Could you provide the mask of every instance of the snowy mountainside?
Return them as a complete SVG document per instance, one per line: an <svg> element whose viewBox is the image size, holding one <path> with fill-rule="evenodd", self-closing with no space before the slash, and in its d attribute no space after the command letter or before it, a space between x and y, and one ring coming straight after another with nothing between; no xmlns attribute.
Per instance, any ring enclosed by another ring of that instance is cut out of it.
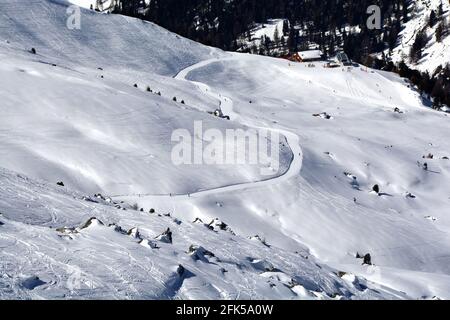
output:
<svg viewBox="0 0 450 320"><path fill-rule="evenodd" d="M212 230L202 223L176 219L161 212L154 213L116 209L112 204L95 197L87 198L81 194L43 182L38 182L8 171L0 170L1 211L0 220L1 271L0 284L0 298L5 299L60 299L64 298L117 299L260 299L301 298L305 299L356 298L382 298L380 291L388 298L405 297L400 293L396 294L350 274L340 277L337 270L318 265L314 258L306 251L291 252L269 246L256 239L250 239L234 234L232 230ZM168 228L172 230L172 244L157 236Z"/></svg>
<svg viewBox="0 0 450 320"><path fill-rule="evenodd" d="M212 200L196 199L189 201L195 212L215 201L223 202L223 207L214 209L214 215L224 219L243 232L251 232L256 223L266 237L276 229L307 245L315 255L340 269L358 271L368 277L372 276L354 263L354 255L361 250L376 252L376 265L381 265L377 280L385 284L395 284L396 288L409 293L411 289L417 298L424 296L446 296L448 288L436 279L450 272L446 263L449 220L446 209L449 205L448 183L449 179L448 144L445 134L448 130L448 115L435 112L424 107L419 94L409 88L406 82L393 74L357 68L352 70L326 69L319 63L313 68L308 68L307 64L294 64L281 60L237 54L236 59L212 63L189 74L188 79L209 83L213 88L232 98L242 118L253 118L258 124L287 128L299 135L304 157L300 175L283 184L271 186L270 195L263 189L249 190L247 196L239 195L240 203L236 204L236 194L219 194ZM424 291L418 290L424 276L433 283ZM153 196L146 199L134 199L144 206L159 200ZM179 210L189 204L183 199L175 200L175 208ZM383 191L379 196L369 191L376 182ZM325 112L331 119L312 116ZM423 171L423 163L430 165L430 171ZM264 221L271 221L272 225L264 227ZM237 83L226 79L243 79ZM431 154L434 159L423 159ZM278 243L284 247L290 244Z"/></svg>
<svg viewBox="0 0 450 320"><path fill-rule="evenodd" d="M108 67L119 69L132 69L166 75L174 75L179 69L200 61L213 54L210 49L178 36L153 24L117 15L111 16L104 14L97 14L90 10L82 9L82 18L80 22L80 30L67 28L69 15L67 9L69 2L64 0L54 0L45 5L47 1L35 0L28 2L28 13L21 12L22 6L17 0L6 0L1 3L2 8L0 15L3 29L10 32L2 32L0 36L0 42L10 41L10 45L25 50L34 46L42 59L48 56L61 61L66 65L73 63L91 68ZM173 43L178 44L174 48Z"/></svg>
<svg viewBox="0 0 450 320"><path fill-rule="evenodd" d="M201 165L174 166L171 161L171 136L174 129L185 128L192 133L195 123L190 119L203 120L203 128L240 128L235 125L209 116L206 112L219 104L205 96L197 99L195 86L168 78L164 79L155 74L135 73L132 78L128 71L119 75L112 69L74 71L57 61L56 67L40 61L29 61L3 56L1 90L5 103L2 107L1 134L2 165L9 169L52 181L65 181L68 186L94 192L107 192L111 194L167 194L188 193L204 188L209 188L241 182L262 179L257 167L242 165L231 171L216 166L218 171L204 171ZM286 147L282 155L281 172L285 171L292 153ZM146 84L159 92L167 97L145 91ZM184 97L185 104L171 101L173 96ZM165 179L172 174L178 179ZM138 83L138 89L133 86L134 80ZM46 61L56 61L45 56ZM238 175L240 170L245 176ZM173 84L165 85L170 80ZM204 112L197 112L200 107Z"/></svg>
<svg viewBox="0 0 450 320"><path fill-rule="evenodd" d="M186 40L154 25L134 19L82 10L80 31L65 28L67 1L38 0L28 3L8 0L0 12L0 20L9 32L0 34L0 237L0 298L161 299L411 299L450 298L449 240L450 172L448 115L428 109L408 82L393 74L360 67L329 69L319 62L315 66L259 56L227 53ZM269 176L261 176L261 165L173 165L171 133L180 127L191 132L195 121L202 120L203 126L220 130L258 128L281 133L280 169ZM209 115L220 105L231 122ZM363 261L355 256L370 253L373 266L362 265ZM370 191L376 183L381 190L379 194Z"/></svg>
<svg viewBox="0 0 450 320"><path fill-rule="evenodd" d="M417 0L410 2L410 20L403 25L403 29L399 36L399 45L394 49L392 58L396 62L404 61L413 68L423 72L428 71L431 75L440 65L444 66L450 62L450 35L444 34L441 42L438 42L435 34L440 23L436 23L433 27L428 27L430 15L433 10L437 14L439 5L442 4L443 14L440 21L447 21L447 24L450 23L450 4L448 1L434 0ZM413 46L417 33L425 28L428 40L421 58L416 64L411 64L409 60L411 47Z"/></svg>
<svg viewBox="0 0 450 320"><path fill-rule="evenodd" d="M219 101L197 94L195 85L159 75L174 75L185 67L201 60L224 54L178 37L152 24L120 16L109 16L83 10L80 30L65 29L66 7L46 1L29 3L33 19L19 19L15 14L21 6L10 2L0 14L5 21L17 21L18 27L4 35L7 39L2 44L2 88L6 102L1 120L3 131L3 166L29 175L54 181L63 180L73 187L79 187L91 192L106 191L112 194L164 193L183 193L261 178L258 169L246 166L236 167L233 172L221 169L222 174L217 176L213 171L205 172L201 166L170 166L172 132L179 128L194 129L193 115L198 115L195 120L204 120L204 127L222 128L229 124L205 114L218 107ZM284 148L281 172L285 169L291 156L290 150ZM166 179L168 166L178 176L177 180ZM22 21L34 21L32 28L24 29ZM100 151L86 159L92 148ZM28 51L33 46L38 52L31 56ZM148 85L154 93L161 93L162 97L146 91ZM13 131L18 138L11 142ZM178 97L178 104L172 101L172 97ZM121 33L108 32L113 28ZM206 111L198 114L197 109ZM16 103L19 96L22 103ZM199 174L189 174L193 170ZM11 110L10 105L18 106ZM115 163L113 167L106 164Z"/></svg>

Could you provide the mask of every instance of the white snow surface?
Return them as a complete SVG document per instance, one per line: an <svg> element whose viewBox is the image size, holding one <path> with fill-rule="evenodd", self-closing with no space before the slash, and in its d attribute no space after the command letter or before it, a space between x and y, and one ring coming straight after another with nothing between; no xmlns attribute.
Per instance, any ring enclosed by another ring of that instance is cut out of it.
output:
<svg viewBox="0 0 450 320"><path fill-rule="evenodd" d="M186 40L152 24L134 19L82 10L80 31L66 29L68 2L60 0L1 1L0 24L8 32L0 32L0 286L0 299L407 299L450 298L450 164L449 115L425 108L418 93L397 75L363 68L328 69L316 62L316 68L272 58L227 53ZM217 130L259 128L282 134L281 168L271 176L261 176L259 166L176 166L171 163L171 131L182 127L191 131L195 120L203 120L203 125ZM231 121L215 118L208 114L220 105ZM363 266L356 254L370 253L375 266ZM167 243L167 236L159 236L170 227L174 243ZM375 183L381 187L380 196L370 192ZM145 91L147 85L162 96ZM331 118L312 116L326 112ZM35 55L28 52L33 46L38 51ZM171 101L175 96L186 104ZM430 153L434 159L424 159Z"/></svg>

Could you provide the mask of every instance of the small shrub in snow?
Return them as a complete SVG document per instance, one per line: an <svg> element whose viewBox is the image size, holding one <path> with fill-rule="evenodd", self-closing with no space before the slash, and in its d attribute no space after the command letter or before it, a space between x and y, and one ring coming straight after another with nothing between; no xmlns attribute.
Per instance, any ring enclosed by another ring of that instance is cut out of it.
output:
<svg viewBox="0 0 450 320"><path fill-rule="evenodd" d="M372 191L378 194L380 193L380 188L378 184L377 184L373 186Z"/></svg>
<svg viewBox="0 0 450 320"><path fill-rule="evenodd" d="M325 112L321 113L315 114L313 114L314 117L318 117L328 120L332 119L332 116Z"/></svg>
<svg viewBox="0 0 450 320"><path fill-rule="evenodd" d="M358 253L360 252L357 252L356 257L358 259L362 259L363 261L363 265L372 265L372 259L370 254L368 253L363 256Z"/></svg>
<svg viewBox="0 0 450 320"><path fill-rule="evenodd" d="M371 255L368 252L363 258L363 264L366 265L372 265Z"/></svg>
<svg viewBox="0 0 450 320"><path fill-rule="evenodd" d="M411 193L407 192L409 193L406 193L406 197L409 198L414 199L417 197Z"/></svg>
<svg viewBox="0 0 450 320"><path fill-rule="evenodd" d="M198 224L204 224L202 220L203 219L197 218L191 223Z"/></svg>
<svg viewBox="0 0 450 320"><path fill-rule="evenodd" d="M211 221L209 225L210 226L214 229L218 228L218 229L222 230L226 230L227 226L228 225L216 218Z"/></svg>

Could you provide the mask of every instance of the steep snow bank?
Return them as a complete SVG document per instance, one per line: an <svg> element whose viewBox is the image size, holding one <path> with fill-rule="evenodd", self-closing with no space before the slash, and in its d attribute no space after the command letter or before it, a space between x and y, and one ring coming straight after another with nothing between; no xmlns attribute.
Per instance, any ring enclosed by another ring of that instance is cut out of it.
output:
<svg viewBox="0 0 450 320"><path fill-rule="evenodd" d="M67 13L68 1L33 0L26 3L14 0L5 0L1 2L0 20L2 24L2 29L9 32L0 32L0 42L9 41L11 46L25 51L35 47L39 55L38 59L44 60L49 57L63 63L71 65L82 65L86 67L96 68L100 66L106 68L139 70L145 72L152 72L165 75L173 75L179 70L210 56L212 52L217 55L219 51L212 51L208 48L178 36L153 24L124 16L100 14L90 10L81 9L80 29L68 29L67 24L71 15Z"/></svg>

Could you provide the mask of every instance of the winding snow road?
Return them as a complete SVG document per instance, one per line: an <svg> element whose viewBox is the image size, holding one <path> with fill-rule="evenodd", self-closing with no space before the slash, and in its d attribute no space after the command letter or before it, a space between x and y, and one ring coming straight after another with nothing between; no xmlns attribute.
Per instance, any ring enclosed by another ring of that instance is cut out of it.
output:
<svg viewBox="0 0 450 320"><path fill-rule="evenodd" d="M234 104L232 99L214 91L213 89L204 83L193 81L187 79L189 73L213 63L233 60L234 58L214 58L205 60L181 70L174 78L180 80L188 81L196 85L200 91L204 94L221 101L221 107L223 114L230 116L230 120L235 121L250 128L272 132L285 136L292 153L293 157L288 169L285 173L279 176L257 181L234 184L205 190L200 190L187 194L172 194L166 195L140 194L133 195L138 197L177 198L198 198L220 193L243 190L265 186L278 184L281 182L286 181L298 175L301 171L303 160L303 153L299 143L299 136L289 131L280 128L264 127L256 125L249 119L244 119L234 111ZM114 197L131 196L129 195L116 195Z"/></svg>

